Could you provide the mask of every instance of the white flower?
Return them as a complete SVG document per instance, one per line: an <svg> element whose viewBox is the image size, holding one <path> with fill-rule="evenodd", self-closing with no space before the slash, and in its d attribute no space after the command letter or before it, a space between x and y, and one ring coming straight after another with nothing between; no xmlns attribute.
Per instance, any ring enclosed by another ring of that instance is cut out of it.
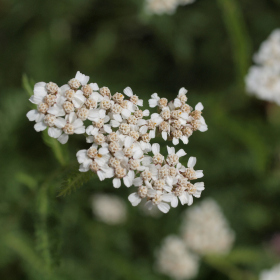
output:
<svg viewBox="0 0 280 280"><path fill-rule="evenodd" d="M113 95L108 87L99 88L96 83L87 84L90 78L78 71L75 77L69 80L67 84L60 88L53 82L46 83L42 82L35 85L34 94L29 100L37 105L37 110L32 110L27 113L28 120L37 122L34 127L38 132L47 129L49 136L56 138L63 144L68 141L69 135L87 133L86 141L94 144L88 149L80 150L77 154L77 159L80 164L79 171L84 172L92 171L98 175L100 181L109 178L113 178L113 187L120 188L122 180L126 187L136 186L139 190L128 197L132 204L137 206L144 197L146 201L146 206L150 209L154 206L164 213L168 213L170 206L177 207L179 199L184 204L190 205L193 201L193 196L200 197L205 184L201 183L190 184L189 180L196 179L203 176L203 171L194 171L195 158L190 158L187 169L179 163L179 158L187 154L182 149L175 153L175 149L168 147L168 154L167 158L160 154L160 145L156 143L151 146L150 139L155 138L157 129L166 141L169 135L174 144L178 144L180 138L185 144L193 132L206 125L201 113L203 107L200 102L192 113L191 107L187 104L186 89L181 88L174 102L170 102L165 98L161 98L155 93L149 101L151 107L159 106L159 112L151 115L149 110L142 111L137 107L143 105L143 100L133 94L132 89L128 87L124 89L124 94L129 98L118 92ZM87 119L93 123L85 129L84 123ZM151 158L150 152L154 153Z"/></svg>
<svg viewBox="0 0 280 280"><path fill-rule="evenodd" d="M178 185L179 180L180 181L178 177L174 178L168 177L166 181L169 188L170 188L169 192L173 192L170 194L172 195L171 204L172 207L175 208L178 206L179 199L182 205L188 204L189 199L189 195L187 191L187 188L181 185Z"/></svg>
<svg viewBox="0 0 280 280"><path fill-rule="evenodd" d="M135 172L131 170L129 170L126 175L122 177L123 179L123 183L124 181L125 186L129 187L132 186L135 175ZM121 185L121 178L114 178L113 180L113 184L114 188L119 188Z"/></svg>
<svg viewBox="0 0 280 280"><path fill-rule="evenodd" d="M105 146L101 148L98 149L98 145L94 144L88 149L86 149L78 151L76 155L77 159L80 164L80 166L79 171L83 172L87 172L90 168L90 164L92 163L92 160L95 160L99 166L103 166L108 163L108 161L110 157L108 148Z"/></svg>
<svg viewBox="0 0 280 280"><path fill-rule="evenodd" d="M147 13L152 14L162 15L163 14L174 14L176 10L179 5L185 5L193 3L196 0L146 0L146 9Z"/></svg>
<svg viewBox="0 0 280 280"><path fill-rule="evenodd" d="M90 126L87 127L86 132L89 136L93 135L94 136L100 133L111 133L112 131L111 125L109 124L105 124L108 123L110 120L111 119L107 116L105 116L103 120L103 118L97 119L99 118L94 118L95 125L90 125ZM87 138L90 139L93 141L93 138ZM96 125L97 123L98 125L97 127Z"/></svg>
<svg viewBox="0 0 280 280"><path fill-rule="evenodd" d="M130 87L126 87L124 90L124 94L128 96L129 98L130 96L130 103L131 101L134 105L139 106L143 106L143 100L138 98L138 96L134 95L133 96L133 92L131 88Z"/></svg>
<svg viewBox="0 0 280 280"><path fill-rule="evenodd" d="M44 121L45 114L40 113L38 110L33 109L28 112L27 115L26 115L29 120L30 121L34 121L37 123L34 126L34 128L37 132L45 130L48 126Z"/></svg>
<svg viewBox="0 0 280 280"><path fill-rule="evenodd" d="M178 164L179 162L180 157L182 157L186 155L187 153L182 149L181 149L177 152L175 154L175 149L176 148L167 146L168 156L166 160L169 165L174 166Z"/></svg>
<svg viewBox="0 0 280 280"><path fill-rule="evenodd" d="M123 200L118 197L114 195L102 194L97 194L92 197L92 210L94 215L101 221L109 225L115 225L120 224L126 221L127 215L127 211L126 206Z"/></svg>
<svg viewBox="0 0 280 280"><path fill-rule="evenodd" d="M168 276L172 279L179 280L192 279L198 274L199 262L198 257L191 253L186 246L183 241L179 237L171 235L164 239L160 248L156 253L156 266L158 271Z"/></svg>
<svg viewBox="0 0 280 280"><path fill-rule="evenodd" d="M82 120L77 118L76 114L73 112L68 115L66 115L65 119L63 118L57 118L55 122L55 126L60 129L61 133L62 134L58 137L58 141L63 144L67 143L68 139L69 139L69 135L74 134L81 134L85 133L85 127Z"/></svg>
<svg viewBox="0 0 280 280"><path fill-rule="evenodd" d="M186 97L186 93L188 92L183 86L179 91L177 98L173 101L175 102L173 103L175 108L178 108L182 106L185 102L182 102L181 99L182 97Z"/></svg>
<svg viewBox="0 0 280 280"><path fill-rule="evenodd" d="M146 9L149 14L159 14L157 15L166 14L173 14L175 11L178 5L178 4L177 0L146 0Z"/></svg>
<svg viewBox="0 0 280 280"><path fill-rule="evenodd" d="M172 194L167 193L163 193L160 191L154 191L149 194L149 196L150 200L147 201L145 205L150 210L154 207L156 206L161 212L165 213L169 212L170 209L170 205L167 203L165 202L171 202L173 198Z"/></svg>
<svg viewBox="0 0 280 280"><path fill-rule="evenodd" d="M234 232L230 229L227 221L223 214L221 209L215 201L211 199L207 199L200 203L200 205L194 206L185 212L181 230L182 236L187 245L195 252L201 255L214 254L227 254L230 250L234 241Z"/></svg>
<svg viewBox="0 0 280 280"><path fill-rule="evenodd" d="M257 65L254 65L250 68L245 80L246 84L246 89L248 93L254 95L260 99L265 100L272 102L276 102L279 106L280 104L280 52L280 29L275 29L271 34L266 41L264 41L261 45L259 52L254 55L254 60Z"/></svg>
<svg viewBox="0 0 280 280"><path fill-rule="evenodd" d="M191 4L195 2L195 0L178 0L179 4L182 5L186 5Z"/></svg>
<svg viewBox="0 0 280 280"><path fill-rule="evenodd" d="M53 115L57 117L60 117L65 116L65 110L63 108L63 104L65 101L66 100L64 96L59 95L57 98L57 102L51 107L48 109L48 113Z"/></svg>
<svg viewBox="0 0 280 280"><path fill-rule="evenodd" d="M145 168L141 174L141 177L138 177L133 180L133 185L137 187L143 185L144 183L147 184L152 180L157 180L158 178L158 170L154 164L150 164L146 166L144 166Z"/></svg>
<svg viewBox="0 0 280 280"><path fill-rule="evenodd" d="M201 102L200 102L195 106L195 110L191 112L188 118L188 123L189 121L192 128L194 131L198 130L202 132L204 132L208 130L208 127L206 123L204 118L202 116L202 111L204 108Z"/></svg>
<svg viewBox="0 0 280 280"><path fill-rule="evenodd" d="M204 170L194 170L194 166L195 166L197 161L196 157L190 157L188 161L187 166L189 168L186 168L180 164L179 164L178 168L180 168L180 171L185 173L184 177L185 176L188 180L193 180L201 178L204 176L203 171Z"/></svg>
<svg viewBox="0 0 280 280"><path fill-rule="evenodd" d="M39 104L43 102L46 95L48 94L46 88L46 83L44 82L39 82L34 85L34 95L31 96L29 100L31 102L34 104Z"/></svg>
<svg viewBox="0 0 280 280"><path fill-rule="evenodd" d="M269 65L278 64L280 60L280 29L275 29L269 36L261 45L259 51L259 52L254 55L254 59L255 63L262 65Z"/></svg>
<svg viewBox="0 0 280 280"><path fill-rule="evenodd" d="M156 137L156 129L160 124L163 120L158 113L153 113L148 121L143 119L140 119L137 123L137 124L139 127L139 132L142 134L144 134L148 132L149 130L149 136L151 139ZM149 112L148 110L144 110L143 113L144 116L149 116Z"/></svg>
<svg viewBox="0 0 280 280"><path fill-rule="evenodd" d="M273 267L273 268L269 270L265 270L261 272L260 276L260 280L276 280L280 279L280 264L277 265Z"/></svg>
<svg viewBox="0 0 280 280"><path fill-rule="evenodd" d="M128 198L128 199L134 207L135 206L136 206L140 203L142 199L148 197L146 196L151 196L154 192L154 190L149 186L142 185L138 187L138 191L130 194Z"/></svg>
<svg viewBox="0 0 280 280"><path fill-rule="evenodd" d="M270 66L253 66L249 69L249 73L246 77L246 88L248 93L252 95L256 95L259 99L278 103L276 104L280 105L280 69L276 67Z"/></svg>
<svg viewBox="0 0 280 280"><path fill-rule="evenodd" d="M191 206L193 203L193 197L200 198L201 196L202 191L205 189L204 184L203 182L198 182L189 187L188 192L188 206Z"/></svg>
<svg viewBox="0 0 280 280"><path fill-rule="evenodd" d="M81 90L78 90L73 93L73 95L71 101L76 108L81 108L84 103L85 103L86 99L86 98ZM70 91L70 86L67 84L61 87L61 93L64 97L67 92L69 89Z"/></svg>
<svg viewBox="0 0 280 280"><path fill-rule="evenodd" d="M89 80L89 76L87 76L78 71L77 72L75 76L75 80L76 78L82 85L86 85L87 84Z"/></svg>

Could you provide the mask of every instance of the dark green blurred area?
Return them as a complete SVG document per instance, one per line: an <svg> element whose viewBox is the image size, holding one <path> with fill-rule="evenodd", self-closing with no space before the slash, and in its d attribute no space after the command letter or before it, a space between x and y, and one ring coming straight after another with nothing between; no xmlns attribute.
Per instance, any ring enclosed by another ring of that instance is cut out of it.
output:
<svg viewBox="0 0 280 280"><path fill-rule="evenodd" d="M78 168L75 155L78 150L89 147L82 136L72 137L64 150L66 167L61 167L49 147L45 145L41 133L36 133L25 115L30 108L28 95L22 86L22 77L24 73L35 82L50 81L63 85L79 71L91 77L91 82L97 82L99 86L108 86L112 92L121 91L128 85L143 99L146 107L149 96L155 92L164 97L173 99L182 85L188 89L188 103L193 106L201 100L205 108L204 114L209 130L205 133L196 132L190 139L190 143L184 147L189 156L196 156L198 160L197 169L204 169L206 189L201 197L214 197L223 209L236 235L235 248L229 261L258 275L260 270L270 267L279 260L269 245L270 238L280 230L280 119L279 108L247 96L242 83L243 77L251 63L251 57L272 30L280 26L280 0L217 0L198 0L192 5L180 7L173 16L147 16L143 11L143 0L71 0L67 1L17 0L1 0L0 5L0 82L1 86L0 103L0 146L1 152L0 167L1 173L0 204L0 279L68 279L145 280L169 279L154 272L154 252L165 236L178 232L182 212L186 207L180 206L157 219L143 215L127 201L128 221L124 226L109 226L95 220L92 215L89 198L96 192L114 193L125 199L132 191L123 186L118 191L113 188L110 180L101 183L92 180L80 189L66 197L57 197L60 185L69 165ZM197 279L230 279L203 262Z"/></svg>

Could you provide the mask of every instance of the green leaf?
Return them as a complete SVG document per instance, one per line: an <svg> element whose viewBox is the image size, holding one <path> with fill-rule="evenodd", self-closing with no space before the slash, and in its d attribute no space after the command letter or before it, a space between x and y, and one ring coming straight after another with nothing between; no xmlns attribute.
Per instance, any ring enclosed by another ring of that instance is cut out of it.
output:
<svg viewBox="0 0 280 280"><path fill-rule="evenodd" d="M239 84L243 87L244 82L244 78L247 73L250 64L251 58L251 43L249 38L245 21L243 17L242 11L237 0L218 0L218 5L220 6L225 24L231 41L233 57L235 64Z"/></svg>
<svg viewBox="0 0 280 280"><path fill-rule="evenodd" d="M68 160L68 158L65 147L67 146L61 146L63 145L59 143L57 139L52 138L48 135L47 130L44 130L42 135L44 143L51 148L53 153L55 157L62 166L64 166L67 164Z"/></svg>
<svg viewBox="0 0 280 280"><path fill-rule="evenodd" d="M25 74L23 74L22 79L22 83L23 87L31 98L32 94L33 96L33 89L32 89L34 85L34 83L30 81L31 80L27 78L29 77Z"/></svg>
<svg viewBox="0 0 280 280"><path fill-rule="evenodd" d="M26 186L31 190L35 190L37 186L37 184L38 182L31 176L25 173L21 172L20 172L16 174L16 177L17 181Z"/></svg>
<svg viewBox="0 0 280 280"><path fill-rule="evenodd" d="M64 181L61 186L61 189L58 195L58 197L63 196L63 197L70 194L74 191L81 187L91 179L91 178L96 174L90 171L85 173L77 171L74 171L68 175Z"/></svg>

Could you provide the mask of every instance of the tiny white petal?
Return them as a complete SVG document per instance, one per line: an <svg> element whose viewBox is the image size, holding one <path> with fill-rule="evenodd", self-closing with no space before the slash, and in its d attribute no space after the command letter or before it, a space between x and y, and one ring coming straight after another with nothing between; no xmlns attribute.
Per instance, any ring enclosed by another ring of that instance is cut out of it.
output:
<svg viewBox="0 0 280 280"><path fill-rule="evenodd" d="M34 125L34 129L38 132L45 130L47 127L47 125L43 122L39 122Z"/></svg>
<svg viewBox="0 0 280 280"><path fill-rule="evenodd" d="M133 94L133 92L131 88L130 87L126 87L123 92L129 97L131 97Z"/></svg>
<svg viewBox="0 0 280 280"><path fill-rule="evenodd" d="M152 146L152 151L154 155L156 155L160 153L160 145L158 143L154 143Z"/></svg>
<svg viewBox="0 0 280 280"><path fill-rule="evenodd" d="M26 117L30 120L28 121L35 121L40 113L36 110L35 109L30 111L29 111L26 116L28 116Z"/></svg>
<svg viewBox="0 0 280 280"><path fill-rule="evenodd" d="M182 95L187 93L188 92L183 86L179 91L179 95Z"/></svg>
<svg viewBox="0 0 280 280"><path fill-rule="evenodd" d="M137 206L141 201L141 199L137 193L133 193L128 196L128 200L130 201L133 206Z"/></svg>
<svg viewBox="0 0 280 280"><path fill-rule="evenodd" d="M98 172L97 170L97 174L98 176L100 181L102 181L106 178L104 172L103 172L99 170Z"/></svg>
<svg viewBox="0 0 280 280"><path fill-rule="evenodd" d="M188 161L187 167L188 166L189 168L193 168L195 165L197 161L196 157L190 157Z"/></svg>
<svg viewBox="0 0 280 280"><path fill-rule="evenodd" d="M158 208L161 212L166 213L169 211L170 207L167 203L160 202L162 203L158 204Z"/></svg>
<svg viewBox="0 0 280 280"><path fill-rule="evenodd" d="M175 108L181 107L182 103L181 102L177 97L174 101L174 104Z"/></svg>
<svg viewBox="0 0 280 280"><path fill-rule="evenodd" d="M176 154L179 158L186 155L187 153L182 149L180 149Z"/></svg>
<svg viewBox="0 0 280 280"><path fill-rule="evenodd" d="M118 178L114 178L113 180L113 184L114 188L120 188L121 184L121 180Z"/></svg>
<svg viewBox="0 0 280 280"><path fill-rule="evenodd" d="M162 132L162 137L166 142L167 138L167 132Z"/></svg>
<svg viewBox="0 0 280 280"><path fill-rule="evenodd" d="M204 107L200 101L195 107L195 110L201 111L205 108Z"/></svg>
<svg viewBox="0 0 280 280"><path fill-rule="evenodd" d="M174 208L176 208L178 205L178 198L175 196L174 196L171 202L171 206Z"/></svg>
<svg viewBox="0 0 280 280"><path fill-rule="evenodd" d="M62 130L58 128L50 127L48 130L48 135L53 138L57 138L62 134Z"/></svg>
<svg viewBox="0 0 280 280"><path fill-rule="evenodd" d="M65 134L62 134L59 138L58 136L58 141L62 144L68 143L67 142L69 138L69 135Z"/></svg>
<svg viewBox="0 0 280 280"><path fill-rule="evenodd" d="M157 100L153 99L149 99L148 103L149 101L149 106L152 108L156 107L158 103Z"/></svg>
<svg viewBox="0 0 280 280"><path fill-rule="evenodd" d="M96 83L91 83L89 84L93 91L98 91L99 89L98 84Z"/></svg>
<svg viewBox="0 0 280 280"><path fill-rule="evenodd" d="M204 170L198 170L194 173L196 173L196 177L198 178L202 178L204 176L203 171Z"/></svg>
<svg viewBox="0 0 280 280"><path fill-rule="evenodd" d="M178 145L179 143L179 139L178 138L174 138L173 137L172 142L174 145Z"/></svg>

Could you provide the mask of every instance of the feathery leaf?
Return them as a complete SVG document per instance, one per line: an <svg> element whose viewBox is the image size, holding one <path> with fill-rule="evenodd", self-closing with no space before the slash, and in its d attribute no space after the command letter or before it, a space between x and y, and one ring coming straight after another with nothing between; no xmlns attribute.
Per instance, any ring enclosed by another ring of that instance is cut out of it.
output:
<svg viewBox="0 0 280 280"><path fill-rule="evenodd" d="M68 175L61 185L61 189L58 195L58 197L61 196L65 196L70 194L74 191L81 187L93 177L96 174L90 171L85 173L76 170L68 174Z"/></svg>

